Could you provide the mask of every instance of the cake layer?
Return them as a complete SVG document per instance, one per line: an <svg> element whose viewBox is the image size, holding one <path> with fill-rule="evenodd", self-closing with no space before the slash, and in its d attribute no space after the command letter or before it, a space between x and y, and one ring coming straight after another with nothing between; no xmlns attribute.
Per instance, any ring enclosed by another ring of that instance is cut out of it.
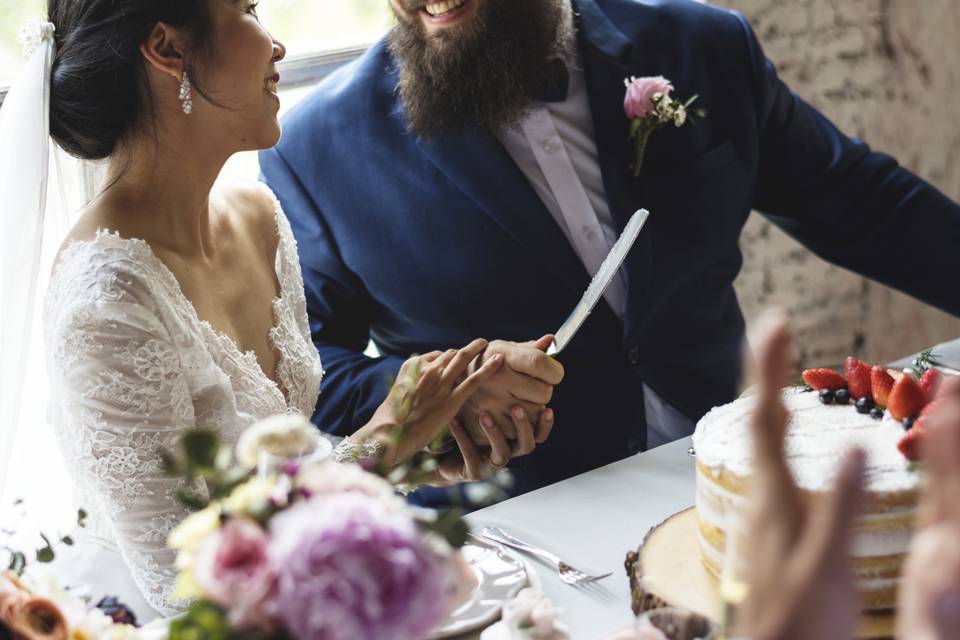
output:
<svg viewBox="0 0 960 640"><path fill-rule="evenodd" d="M855 562L853 569L855 585L864 610L879 611L895 608L903 558L879 559L888 560L889 564L881 568L876 565L873 560L864 567ZM709 572L718 580L722 580L723 553L701 534L700 541L701 560ZM877 572L889 575L878 577L870 577ZM896 577L889 576L896 573Z"/></svg>
<svg viewBox="0 0 960 640"><path fill-rule="evenodd" d="M916 519L916 507L909 505L898 504L912 495L914 505L916 500L916 492L900 492L893 501L884 499L891 496L876 495L868 502L865 513L856 520L851 555L854 559L903 554L909 546ZM697 467L696 504L700 522L722 531L733 529L745 530L748 504L745 496L731 491L720 484L698 463ZM809 494L811 500L816 500L824 494Z"/></svg>

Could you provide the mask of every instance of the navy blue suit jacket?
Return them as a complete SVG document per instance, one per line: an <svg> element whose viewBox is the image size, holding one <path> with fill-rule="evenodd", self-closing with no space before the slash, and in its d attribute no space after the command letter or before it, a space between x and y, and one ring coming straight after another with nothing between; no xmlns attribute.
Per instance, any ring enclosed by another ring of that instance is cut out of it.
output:
<svg viewBox="0 0 960 640"><path fill-rule="evenodd" d="M960 273L960 208L933 188L861 142L850 139L781 83L745 19L735 13L685 0L575 0L581 61L585 70L605 190L613 217L621 227L636 209L646 207L653 213L626 263L628 298L623 323L603 301L561 359L567 375L553 397L558 422L549 441L513 466L520 491L545 484L627 456L645 445L642 381L692 419L734 398L740 374L744 323L733 286L742 262L738 241L749 212L756 208L821 257L911 294L952 313L960 315L960 294L905 251L919 248L946 273ZM476 337L525 341L557 329L587 286L590 278L564 234L499 142L469 130L427 142L410 135L396 93L397 69L383 41L361 59L330 76L286 116L281 144L260 155L263 176L282 203L298 241L313 336L327 373L314 419L326 431L347 435L364 423L385 396L388 379L411 353L461 346ZM625 77L666 75L682 98L696 94L709 115L694 126L663 129L652 136L641 177L633 178L623 103ZM372 360L361 353L371 335L384 356Z"/></svg>

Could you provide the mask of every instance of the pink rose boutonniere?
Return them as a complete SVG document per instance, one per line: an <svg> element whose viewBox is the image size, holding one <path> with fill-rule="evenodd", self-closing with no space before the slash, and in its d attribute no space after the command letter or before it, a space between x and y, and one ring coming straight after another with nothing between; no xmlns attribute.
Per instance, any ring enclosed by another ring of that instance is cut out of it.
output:
<svg viewBox="0 0 960 640"><path fill-rule="evenodd" d="M639 176L646 148L650 135L655 131L671 123L678 128L683 126L686 122L707 116L703 109L690 110L691 105L698 99L696 95L682 103L670 96L674 88L670 81L661 76L640 78L632 77L625 80L626 92L624 100L625 113L631 121L629 133L629 138L634 141L635 149L634 176Z"/></svg>

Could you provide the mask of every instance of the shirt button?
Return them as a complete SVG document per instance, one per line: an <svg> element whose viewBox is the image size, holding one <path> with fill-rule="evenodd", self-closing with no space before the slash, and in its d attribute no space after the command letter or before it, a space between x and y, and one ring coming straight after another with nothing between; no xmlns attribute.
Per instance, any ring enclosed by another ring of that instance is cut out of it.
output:
<svg viewBox="0 0 960 640"><path fill-rule="evenodd" d="M638 366L640 363L640 352L639 347L634 346L629 349L627 354L629 363L632 366Z"/></svg>
<svg viewBox="0 0 960 640"><path fill-rule="evenodd" d="M559 144L552 140L548 140L543 143L542 147L545 152L552 155L559 151Z"/></svg>
<svg viewBox="0 0 960 640"><path fill-rule="evenodd" d="M588 241L592 241L596 238L596 234L593 228L589 226L584 226L581 231L583 235Z"/></svg>

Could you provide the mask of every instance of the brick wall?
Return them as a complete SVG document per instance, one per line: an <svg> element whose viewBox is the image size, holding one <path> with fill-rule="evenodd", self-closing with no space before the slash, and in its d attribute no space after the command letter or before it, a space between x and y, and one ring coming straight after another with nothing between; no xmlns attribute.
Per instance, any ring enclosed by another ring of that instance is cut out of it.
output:
<svg viewBox="0 0 960 640"><path fill-rule="evenodd" d="M737 9L751 21L768 55L777 65L782 78L798 93L832 119L843 131L864 138L874 149L892 154L905 166L934 184L955 200L960 200L960 4L955 0L713 0L715 4ZM887 360L960 335L960 321L908 297L820 260L754 213L741 240L746 263L736 286L749 323L768 304L787 308L794 321L803 358L807 364L838 362L851 352L876 361ZM878 260L922 260L923 247L904 247L901 255L877 256Z"/></svg>

